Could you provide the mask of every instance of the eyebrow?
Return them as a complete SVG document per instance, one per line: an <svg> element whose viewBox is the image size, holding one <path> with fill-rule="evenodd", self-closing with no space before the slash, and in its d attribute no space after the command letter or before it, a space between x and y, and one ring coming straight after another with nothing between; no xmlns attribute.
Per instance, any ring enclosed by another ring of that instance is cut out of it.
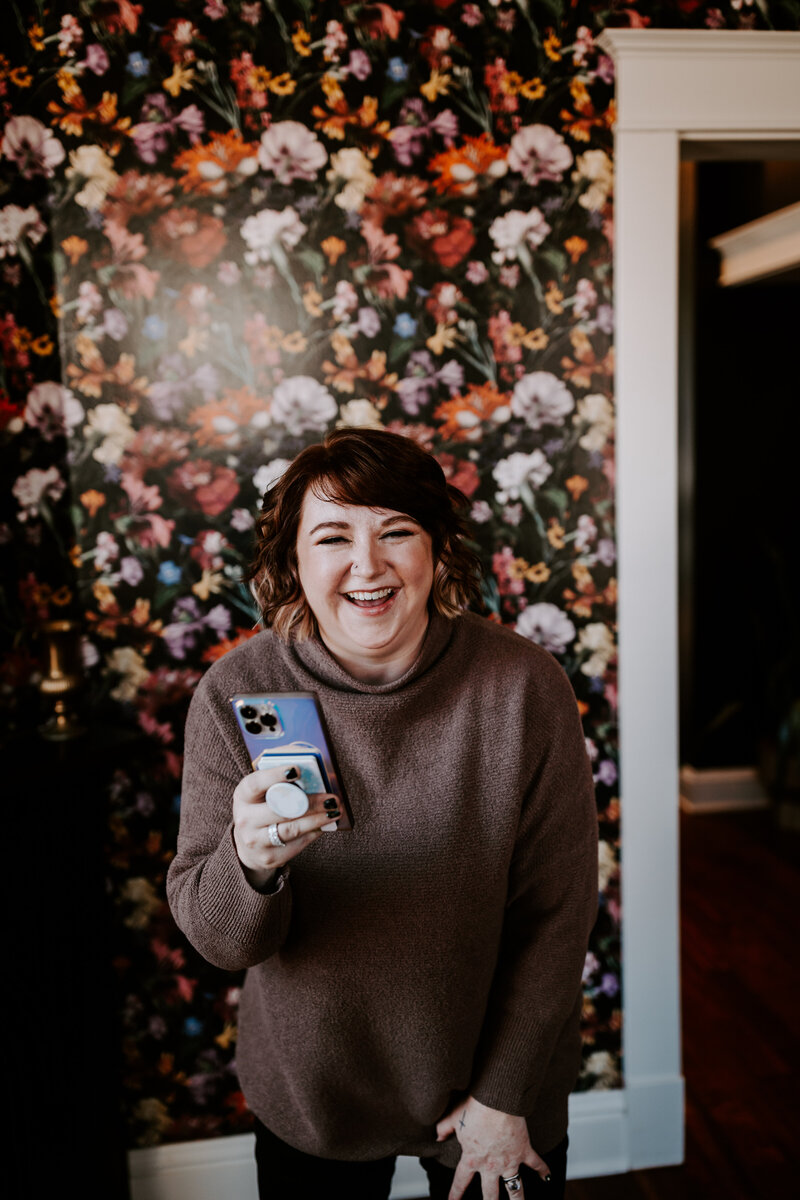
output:
<svg viewBox="0 0 800 1200"><path fill-rule="evenodd" d="M347 530L351 529L351 524L344 521L325 521L318 524L308 531L307 536L311 536L322 529L338 529ZM400 522L410 522L421 528L416 520L412 517L406 514L397 514L399 515L386 518L381 522L381 528L385 528L393 524Z"/></svg>

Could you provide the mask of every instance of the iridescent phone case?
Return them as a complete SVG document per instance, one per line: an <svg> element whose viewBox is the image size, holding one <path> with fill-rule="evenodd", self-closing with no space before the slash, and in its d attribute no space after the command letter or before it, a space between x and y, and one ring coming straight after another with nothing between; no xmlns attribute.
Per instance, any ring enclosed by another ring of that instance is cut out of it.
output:
<svg viewBox="0 0 800 1200"><path fill-rule="evenodd" d="M309 692L270 693L237 693L229 699L254 769L258 770L273 765L296 764L300 771L300 785L308 792L326 791L335 795L340 802L341 816L336 824L339 830L353 829L352 814L337 767L316 696Z"/></svg>

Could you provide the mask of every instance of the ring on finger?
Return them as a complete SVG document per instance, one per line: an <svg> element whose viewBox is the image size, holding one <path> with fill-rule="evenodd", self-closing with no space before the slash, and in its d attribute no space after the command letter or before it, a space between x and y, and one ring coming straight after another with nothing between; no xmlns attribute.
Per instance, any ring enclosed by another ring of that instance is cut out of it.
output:
<svg viewBox="0 0 800 1200"><path fill-rule="evenodd" d="M522 1180L521 1175L518 1173L510 1177L501 1177L503 1183L509 1193L515 1193L522 1190Z"/></svg>
<svg viewBox="0 0 800 1200"><path fill-rule="evenodd" d="M285 847L286 843L281 838L277 822L268 826L267 831L271 845L277 848Z"/></svg>

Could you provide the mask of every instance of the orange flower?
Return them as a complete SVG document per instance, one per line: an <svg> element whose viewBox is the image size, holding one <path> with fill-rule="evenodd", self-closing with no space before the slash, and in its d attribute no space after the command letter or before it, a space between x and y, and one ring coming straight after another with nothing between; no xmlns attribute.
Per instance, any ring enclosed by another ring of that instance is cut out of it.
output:
<svg viewBox="0 0 800 1200"><path fill-rule="evenodd" d="M21 88L26 88L31 86L33 78L29 70L25 67L17 67L10 70L9 77L12 83Z"/></svg>
<svg viewBox="0 0 800 1200"><path fill-rule="evenodd" d="M544 41L543 47L548 58L555 62L559 62L562 56L559 51L562 44L560 40L556 35L552 29L550 29Z"/></svg>
<svg viewBox="0 0 800 1200"><path fill-rule="evenodd" d="M268 401L258 396L248 386L240 389L226 389L221 399L212 400L195 408L190 415L190 421L199 427L195 436L198 444L204 446L224 447L238 444L241 428L248 425L256 414L265 412L268 408Z"/></svg>
<svg viewBox="0 0 800 1200"><path fill-rule="evenodd" d="M534 101L541 99L546 93L546 87L538 76L520 85L519 93L527 100Z"/></svg>
<svg viewBox="0 0 800 1200"><path fill-rule="evenodd" d="M46 357L53 353L54 348L54 344L51 338L47 335L42 335L31 341L31 350L37 355L41 357Z"/></svg>
<svg viewBox="0 0 800 1200"><path fill-rule="evenodd" d="M85 239L76 235L72 235L62 240L61 247L71 264L75 266L82 256L88 251L89 245Z"/></svg>
<svg viewBox="0 0 800 1200"><path fill-rule="evenodd" d="M547 534L548 541L554 549L562 549L565 544L564 538L565 530L556 518L550 518Z"/></svg>
<svg viewBox="0 0 800 1200"><path fill-rule="evenodd" d="M440 173L433 186L439 194L448 192L454 195L473 195L477 190L479 178L486 175L493 179L499 178L506 173L506 149L496 146L490 134L484 133L477 137L466 136L461 146L451 148L435 156L429 163L430 170Z"/></svg>
<svg viewBox="0 0 800 1200"><path fill-rule="evenodd" d="M230 130L224 133L215 135L208 144L190 147L173 159L173 166L186 172L180 183L184 192L194 192L201 195L220 195L225 193L231 183L236 184L253 175L258 169L258 144L254 142L245 142L238 130Z"/></svg>
<svg viewBox="0 0 800 1200"><path fill-rule="evenodd" d="M324 239L321 244L321 248L328 260L330 265L334 266L343 253L347 250L347 243L340 238L335 236L331 236Z"/></svg>
<svg viewBox="0 0 800 1200"><path fill-rule="evenodd" d="M193 86L195 75L195 70L191 67L185 67L176 61L171 75L162 81L162 87L176 100L182 90L191 90Z"/></svg>
<svg viewBox="0 0 800 1200"><path fill-rule="evenodd" d="M222 640L208 647L202 654L202 660L207 663L213 662L220 658L230 650L242 644L259 632L257 628L250 629L236 628L236 637Z"/></svg>
<svg viewBox="0 0 800 1200"><path fill-rule="evenodd" d="M572 498L575 503L589 486L588 480L584 477L576 474L571 477L564 483Z"/></svg>
<svg viewBox="0 0 800 1200"><path fill-rule="evenodd" d="M555 282L551 280L547 284L545 296L545 302L549 311L556 315L563 313L563 293Z"/></svg>
<svg viewBox="0 0 800 1200"><path fill-rule="evenodd" d="M576 264L588 248L588 242L583 238L576 235L569 238L564 242L564 246L573 264Z"/></svg>
<svg viewBox="0 0 800 1200"><path fill-rule="evenodd" d="M311 53L310 47L311 39L310 33L302 26L300 21L294 23L294 32L291 39L294 48L297 54L302 57L308 57Z"/></svg>
<svg viewBox="0 0 800 1200"><path fill-rule="evenodd" d="M434 419L444 422L439 431L443 438L458 441L478 441L482 435L481 423L487 421L497 425L507 421L510 414L507 394L498 391L492 383L470 385L464 395L454 397L441 403L434 412Z"/></svg>
<svg viewBox="0 0 800 1200"><path fill-rule="evenodd" d="M550 577L551 573L550 568L543 562L541 561L533 565L525 572L525 578L530 582L538 584L546 582Z"/></svg>
<svg viewBox="0 0 800 1200"><path fill-rule="evenodd" d="M69 135L79 137L83 136L83 124L87 121L93 121L109 127L120 133L125 133L131 125L131 117L118 117L118 101L116 93L104 92L98 104L90 106L70 71L63 69L58 72L56 79L61 89L64 102L68 107L64 107L56 101L49 101L47 109L58 118L55 124ZM120 142L116 141L113 145L106 147L111 154L115 154L119 148Z"/></svg>
<svg viewBox="0 0 800 1200"><path fill-rule="evenodd" d="M565 379L582 388L590 388L595 375L611 375L613 371L613 351L609 351L601 361L597 360L594 350L588 337L583 330L573 329L570 335L570 340L575 352L575 359L563 355L561 362Z"/></svg>
<svg viewBox="0 0 800 1200"><path fill-rule="evenodd" d="M430 103L434 103L438 97L449 93L449 87L452 81L452 77L448 74L433 68L430 78L426 83L421 85L419 90Z"/></svg>

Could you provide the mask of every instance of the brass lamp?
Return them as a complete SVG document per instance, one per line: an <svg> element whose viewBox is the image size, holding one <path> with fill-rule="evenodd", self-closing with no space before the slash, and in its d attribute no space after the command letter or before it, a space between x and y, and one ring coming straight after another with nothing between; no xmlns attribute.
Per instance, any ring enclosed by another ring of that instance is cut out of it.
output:
<svg viewBox="0 0 800 1200"><path fill-rule="evenodd" d="M40 735L48 740L65 741L79 736L86 731L72 710L71 703L81 683L80 658L80 626L77 622L68 620L48 620L39 627L45 647L47 658L47 669L39 684L39 692L53 703L52 713L39 728Z"/></svg>

